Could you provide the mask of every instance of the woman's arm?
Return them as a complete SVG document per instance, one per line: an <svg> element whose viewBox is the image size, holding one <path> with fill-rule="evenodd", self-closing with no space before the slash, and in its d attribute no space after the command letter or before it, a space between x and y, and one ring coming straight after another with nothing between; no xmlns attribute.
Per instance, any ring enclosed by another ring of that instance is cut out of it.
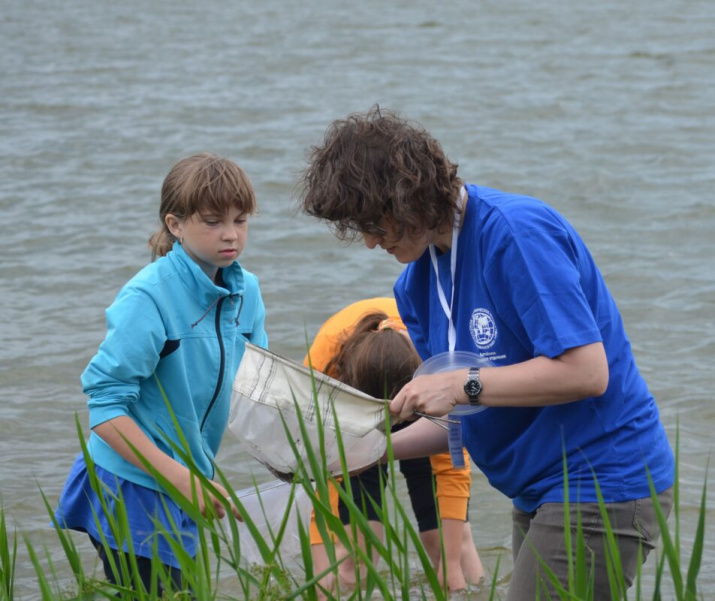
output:
<svg viewBox="0 0 715 601"><path fill-rule="evenodd" d="M569 349L561 355L552 359L542 356L517 364L499 367L485 367L480 370L480 378L483 388L479 402L486 407L534 407L561 404L603 395L608 385L608 362L603 345L599 342ZM404 387L390 404L391 415L407 420L417 411L432 415L441 416L451 412L456 404L468 404L469 400L463 388L468 374L468 368L454 371L417 377Z"/></svg>
<svg viewBox="0 0 715 601"><path fill-rule="evenodd" d="M429 420L423 418L391 435L394 458L398 460L421 458L448 451L448 440L446 430ZM384 464L387 460L387 450L380 462ZM411 414L410 418L416 417Z"/></svg>

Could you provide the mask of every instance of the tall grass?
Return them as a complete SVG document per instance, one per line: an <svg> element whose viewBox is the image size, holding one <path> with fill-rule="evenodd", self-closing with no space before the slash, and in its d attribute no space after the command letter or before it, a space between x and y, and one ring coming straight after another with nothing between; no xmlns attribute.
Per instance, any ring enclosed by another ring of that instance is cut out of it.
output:
<svg viewBox="0 0 715 601"><path fill-rule="evenodd" d="M8 533L4 510L0 504L0 601L9 601L13 599L14 595L14 588L15 568L17 553L17 537L13 531L12 536Z"/></svg>
<svg viewBox="0 0 715 601"><path fill-rule="evenodd" d="M180 544L179 526L164 528L157 522L157 536L169 541L180 562L185 588L179 592L156 558L152 561L165 591L163 598L211 600L232 598L257 600L290 599L317 600L319 591L329 599L361 600L366 599L425 599L443 601L449 597L423 548L395 487L396 472L388 434L389 478L385 494L387 505L376 508L385 526L384 541L375 536L362 511L353 501L348 478L337 489L352 518L347 528L330 510L328 483L336 480L327 471L323 454L307 445L307 461L300 461L287 499L283 500L284 514L267 536L258 526L263 516L249 513L224 473L217 469L215 477L231 494L225 505L227 513L232 502L242 514L246 527L240 529L234 519L219 519L209 503L206 516L198 510L198 497L217 490L195 467L185 442L173 446L197 478L192 500L185 498L145 460L144 466L198 525L200 549L196 557L189 557ZM157 590L144 591L137 578L136 557L128 532L128 517L120 497L114 514L107 509L111 494L97 476L78 420L76 428L93 487L104 503L114 540L124 545L127 553L111 563L118 585L112 585L86 574L73 536L56 522L51 504L43 497L66 561L77 583L73 593L64 592L57 568L46 550L40 555L27 537L22 537L36 573L40 599L74 601L93 599L158 600ZM679 490L676 471L674 502L674 531L672 535L653 489L652 493L661 529L662 555L656 558L656 584L652 601L660 601L667 584L677 601L696 601L703 598L696 589L704 546L707 480L703 486L699 518L693 545L686 557L680 538ZM565 506L566 544L571 558L568 583L559 583L545 564L542 570L561 600L593 600L593 569L579 519L573 537L569 525L569 502ZM18 535L8 530L4 512L0 505L0 601L14 600ZM616 540L599 490L599 502L607 533L608 567L613 599L643 599L640 571L630 594L626 592ZM364 578L356 571L359 586L348 592L321 589L321 579L332 572L336 577L339 565L331 533L365 569ZM331 563L323 573L316 573L310 551L307 515L296 518L293 512L297 493L308 496ZM283 558L282 549L289 521L297 519L299 558ZM261 559L258 565L250 565L243 559L242 544L257 547ZM229 597L220 589L227 579L234 581L240 594ZM496 572L487 593L490 600L499 598ZM343 476L347 476L347 461L340 445ZM367 543L365 549L356 543L361 536ZM290 438L296 458L300 457L294 441ZM546 586L542 598L550 598ZM301 436L308 435L303 423Z"/></svg>

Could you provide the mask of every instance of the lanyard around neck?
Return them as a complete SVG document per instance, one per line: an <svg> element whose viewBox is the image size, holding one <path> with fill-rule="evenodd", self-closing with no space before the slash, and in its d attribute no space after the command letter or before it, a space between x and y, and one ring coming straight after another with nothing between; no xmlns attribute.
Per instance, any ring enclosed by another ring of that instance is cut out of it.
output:
<svg viewBox="0 0 715 601"><path fill-rule="evenodd" d="M450 352L455 351L456 341L456 330L453 321L452 314L452 310L454 298L457 252L458 240L460 225L460 215L463 204L465 193L465 189L461 188L458 200L458 207L454 217L450 262L451 276L451 293L449 305L447 302L446 297L439 278L439 268L434 244L429 244L429 249L432 265L435 273L438 296L443 310L448 320L448 347Z"/></svg>

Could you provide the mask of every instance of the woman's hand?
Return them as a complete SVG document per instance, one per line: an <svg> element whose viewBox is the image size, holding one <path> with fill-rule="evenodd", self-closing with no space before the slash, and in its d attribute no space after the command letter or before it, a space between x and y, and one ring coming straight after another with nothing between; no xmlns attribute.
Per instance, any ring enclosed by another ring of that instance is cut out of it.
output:
<svg viewBox="0 0 715 601"><path fill-rule="evenodd" d="M415 411L429 415L440 417L449 414L458 402L463 402L467 399L463 387L466 380L468 370L464 369L450 372L419 376L404 386L391 402L389 408L391 415L402 420L415 420Z"/></svg>

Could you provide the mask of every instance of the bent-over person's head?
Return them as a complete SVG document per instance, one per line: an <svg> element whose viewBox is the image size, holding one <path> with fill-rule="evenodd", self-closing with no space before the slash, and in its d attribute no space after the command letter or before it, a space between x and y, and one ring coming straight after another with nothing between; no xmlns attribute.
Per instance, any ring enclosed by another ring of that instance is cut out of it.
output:
<svg viewBox="0 0 715 601"><path fill-rule="evenodd" d="M440 230L451 225L457 206L457 199L462 182L457 175L457 165L449 161L439 143L418 124L400 118L393 112L375 106L365 114L357 113L332 123L326 132L323 145L311 148L301 183L302 208L304 212L327 222L340 239L351 241L363 235L384 235L386 219L396 235L421 235L427 230Z"/></svg>
<svg viewBox="0 0 715 601"><path fill-rule="evenodd" d="M338 351L326 367L326 373L350 386L376 398L385 399L392 399L406 383L410 381L421 360L403 326L391 319L382 312L376 311L365 314L348 334L343 337Z"/></svg>

